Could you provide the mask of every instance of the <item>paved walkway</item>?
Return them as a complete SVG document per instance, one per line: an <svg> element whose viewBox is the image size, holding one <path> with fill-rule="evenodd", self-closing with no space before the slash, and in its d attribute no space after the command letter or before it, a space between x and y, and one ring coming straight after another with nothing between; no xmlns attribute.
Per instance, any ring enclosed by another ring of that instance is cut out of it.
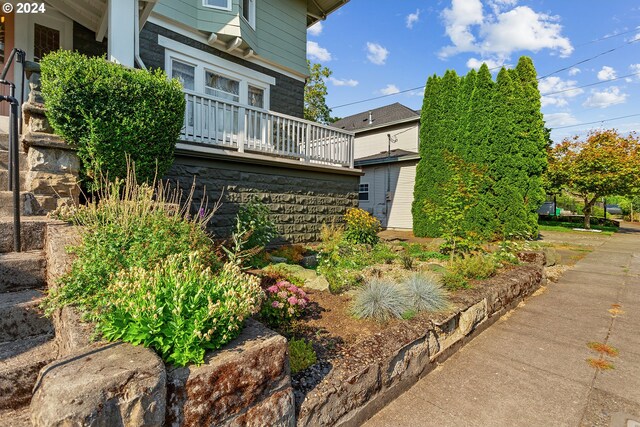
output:
<svg viewBox="0 0 640 427"><path fill-rule="evenodd" d="M528 299L525 304L500 320L366 423L366 427L391 426L601 426L618 425L626 427L638 426L619 413L631 414L631 419L640 421L640 227L624 225L622 229L565 273L558 283L550 283L542 294ZM619 349L619 356L608 358L616 369L598 372L586 363L586 359L599 357L586 344L594 341L606 343ZM617 317L610 313L613 304L619 304ZM612 417L623 421L611 424Z"/></svg>

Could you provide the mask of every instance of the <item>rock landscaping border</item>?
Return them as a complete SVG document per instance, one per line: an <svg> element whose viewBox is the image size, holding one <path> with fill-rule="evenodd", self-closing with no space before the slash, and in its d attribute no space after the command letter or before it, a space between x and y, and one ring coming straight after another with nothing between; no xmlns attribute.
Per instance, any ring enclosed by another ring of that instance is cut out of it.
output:
<svg viewBox="0 0 640 427"><path fill-rule="evenodd" d="M205 426L356 426L361 424L466 344L545 283L543 253L527 252L518 255L523 264L510 268L480 285L452 297L453 308L445 313L425 313L389 327L381 333L369 336L342 350L345 357L334 363L327 375L306 397L299 407L295 407L285 338L251 319L241 335L221 350L210 354L203 365L178 368L155 363L146 349L133 350L130 344L90 343L91 325L83 322L73 308L62 309L54 318L56 337L64 362L56 361L42 369L31 408L32 420L42 421L41 425L58 420L70 420L55 397L62 386L72 383L67 377L71 373L80 378L86 366L100 373L100 367L86 358L98 351L116 352L126 350L127 366L122 367L123 377L134 390L128 395L138 395L140 390L154 390L154 399L134 401L100 388L99 382L93 381L95 389L89 390L87 382L76 381L80 394L75 398L65 389L68 412L72 414L74 405L83 407L77 413L80 418L105 416L99 408L107 408L109 413L128 418L125 425ZM77 241L77 228L55 222L48 225L45 247L49 267L47 276L50 285L70 266L72 259L62 248ZM108 390L117 389L117 385L105 380ZM156 375L159 380L148 382L146 374ZM81 396L89 394L103 396L93 400ZM152 408L149 419L140 413ZM141 360L135 362L131 359L139 352ZM97 409L86 405L96 401ZM110 360L119 360L115 354Z"/></svg>
<svg viewBox="0 0 640 427"><path fill-rule="evenodd" d="M343 351L347 357L333 364L333 368L320 384L308 393L299 410L297 421L297 427L318 426L359 426L387 404L405 391L466 344L545 283L543 253L524 253L519 257L526 263L510 269L478 286L463 297L453 297L454 314L425 314L387 329L382 333L376 334L354 344Z"/></svg>

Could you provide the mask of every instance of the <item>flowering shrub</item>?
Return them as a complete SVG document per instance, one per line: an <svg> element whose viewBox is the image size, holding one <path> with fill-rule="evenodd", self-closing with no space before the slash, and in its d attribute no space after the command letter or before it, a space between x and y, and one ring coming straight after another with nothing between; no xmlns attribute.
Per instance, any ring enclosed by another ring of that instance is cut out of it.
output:
<svg viewBox="0 0 640 427"><path fill-rule="evenodd" d="M153 268L147 270L139 267L121 271L110 285L101 302L101 309L97 316L97 327L105 339L112 341L119 340L155 349L165 361L176 365L203 364L205 351L219 348L237 336L240 332L244 319L257 312L264 295L259 285L259 279L242 272L236 264L228 263L217 274L204 265L201 254L194 252L187 257L179 254L171 256Z"/></svg>
<svg viewBox="0 0 640 427"><path fill-rule="evenodd" d="M344 238L351 243L363 243L372 245L378 243L378 238L377 233L381 230L381 225L379 220L364 210L359 208L349 208L345 214L346 228L344 234Z"/></svg>
<svg viewBox="0 0 640 427"><path fill-rule="evenodd" d="M267 298L262 307L261 314L270 326L276 327L289 325L293 320L299 317L308 303L308 299L305 292L296 286L286 281L280 281L266 289Z"/></svg>

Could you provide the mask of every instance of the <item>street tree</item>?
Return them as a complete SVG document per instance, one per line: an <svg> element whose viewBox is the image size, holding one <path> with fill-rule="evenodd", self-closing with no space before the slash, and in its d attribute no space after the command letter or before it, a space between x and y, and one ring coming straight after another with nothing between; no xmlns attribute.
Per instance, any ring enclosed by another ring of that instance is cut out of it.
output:
<svg viewBox="0 0 640 427"><path fill-rule="evenodd" d="M326 103L326 97L328 93L327 86L325 80L331 76L332 72L330 69L317 63L313 64L307 59L309 74L305 85L304 96L304 118L311 121L325 123L329 123L333 121L330 115L331 110Z"/></svg>
<svg viewBox="0 0 640 427"><path fill-rule="evenodd" d="M551 149L549 153L549 173L556 187L562 186L565 190L582 200L584 204L584 228L589 229L591 216L593 207L600 198L613 195L634 193L640 181L640 142L637 135L632 133L626 136L620 135L615 129L591 131L583 141L577 136L565 140Z"/></svg>

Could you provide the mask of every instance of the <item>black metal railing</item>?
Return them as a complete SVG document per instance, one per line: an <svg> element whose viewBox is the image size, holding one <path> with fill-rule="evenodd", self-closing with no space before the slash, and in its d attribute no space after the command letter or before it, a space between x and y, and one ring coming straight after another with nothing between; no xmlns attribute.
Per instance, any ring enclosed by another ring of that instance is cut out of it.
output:
<svg viewBox="0 0 640 427"><path fill-rule="evenodd" d="M10 95L0 95L0 101L10 102L9 138L8 145L8 190L12 191L13 201L13 224L14 252L21 252L20 212L19 149L18 138L20 130L18 122L20 114L20 106L24 100L24 86L25 76L24 65L26 56L24 51L20 49L14 48L11 53L0 75L0 84L9 87ZM16 98L15 93L16 88L15 84L11 81L6 80L6 76L15 57L21 65L21 77L22 81L21 90L20 101Z"/></svg>

